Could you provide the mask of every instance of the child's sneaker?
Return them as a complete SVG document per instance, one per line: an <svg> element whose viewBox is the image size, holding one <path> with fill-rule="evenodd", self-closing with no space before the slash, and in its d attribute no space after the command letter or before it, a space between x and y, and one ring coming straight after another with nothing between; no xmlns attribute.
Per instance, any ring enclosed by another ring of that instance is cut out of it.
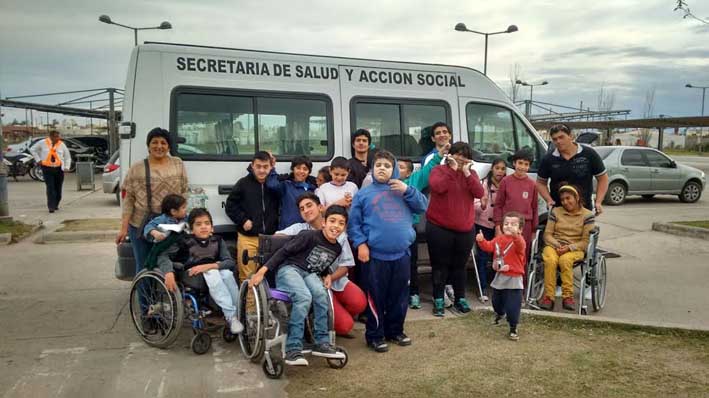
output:
<svg viewBox="0 0 709 398"><path fill-rule="evenodd" d="M381 353L387 352L389 349L388 344L383 341L371 341L367 343L368 347L376 352Z"/></svg>
<svg viewBox="0 0 709 398"><path fill-rule="evenodd" d="M452 285L445 285L444 292L444 306L445 308L449 308L453 306L453 301L455 297L455 294Z"/></svg>
<svg viewBox="0 0 709 398"><path fill-rule="evenodd" d="M519 340L519 336L516 330L515 328L515 330L511 330L508 335L508 339L513 341L517 341Z"/></svg>
<svg viewBox="0 0 709 398"><path fill-rule="evenodd" d="M434 302L433 315L439 317L443 317L445 312L444 305L444 299L440 298L442 299L434 299Z"/></svg>
<svg viewBox="0 0 709 398"><path fill-rule="evenodd" d="M242 333L244 329L244 327L240 321L235 317L229 321L229 323L230 329L232 334L237 335Z"/></svg>
<svg viewBox="0 0 709 398"><path fill-rule="evenodd" d="M563 299L562 304L563 309L571 311L575 311L575 302L573 298L569 297Z"/></svg>
<svg viewBox="0 0 709 398"><path fill-rule="evenodd" d="M493 326L499 326L503 325L503 320L505 319L505 315L500 315L496 313L495 316L495 317L492 323Z"/></svg>
<svg viewBox="0 0 709 398"><path fill-rule="evenodd" d="M400 346L408 346L412 344L412 340L406 334L402 333L401 334L390 338L388 336L387 340L390 341L394 342Z"/></svg>
<svg viewBox="0 0 709 398"><path fill-rule="evenodd" d="M471 310L470 306L465 298L459 298L454 305L456 310L464 314L470 312Z"/></svg>
<svg viewBox="0 0 709 398"><path fill-rule="evenodd" d="M552 300L548 296L544 296L538 303L539 307L544 310L553 311L554 307L554 301Z"/></svg>
<svg viewBox="0 0 709 398"><path fill-rule="evenodd" d="M303 349L302 347L301 352L304 356L305 355L311 354L313 349L314 345L313 343L305 342L303 344Z"/></svg>
<svg viewBox="0 0 709 398"><path fill-rule="evenodd" d="M337 350L329 343L323 343L321 344L317 344L313 347L312 352L313 356L323 357L333 359L345 359L344 353Z"/></svg>
<svg viewBox="0 0 709 398"><path fill-rule="evenodd" d="M421 297L417 294L410 296L409 304L409 308L412 309L421 309L420 298Z"/></svg>
<svg viewBox="0 0 709 398"><path fill-rule="evenodd" d="M292 366L308 366L309 364L308 362L300 351L295 350L287 352L285 360L285 364Z"/></svg>

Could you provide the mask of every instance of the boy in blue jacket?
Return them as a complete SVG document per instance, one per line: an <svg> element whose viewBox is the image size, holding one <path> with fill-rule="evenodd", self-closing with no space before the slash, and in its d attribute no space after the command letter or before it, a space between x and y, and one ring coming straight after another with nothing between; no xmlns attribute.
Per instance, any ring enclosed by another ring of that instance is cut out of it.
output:
<svg viewBox="0 0 709 398"><path fill-rule="evenodd" d="M413 214L426 212L427 206L427 199L421 192L399 180L399 171L395 157L389 151L381 150L374 154L372 171L373 183L359 191L353 198L348 229L348 234L357 252L358 259L363 263L363 278L365 282L369 312L367 318L365 338L369 347L377 352L388 352L388 346L385 339L403 346L411 345L411 339L404 334L403 330L408 304L410 269L410 247L416 236L412 223Z"/></svg>
<svg viewBox="0 0 709 398"><path fill-rule="evenodd" d="M298 210L297 201L298 197L306 192L313 192L316 188L311 175L312 163L307 156L298 156L293 159L291 163L291 172L284 180L276 173L275 168L276 160L272 154L271 159L272 169L266 181L266 187L279 195L281 206L281 212L278 230L282 230L294 224L304 222Z"/></svg>

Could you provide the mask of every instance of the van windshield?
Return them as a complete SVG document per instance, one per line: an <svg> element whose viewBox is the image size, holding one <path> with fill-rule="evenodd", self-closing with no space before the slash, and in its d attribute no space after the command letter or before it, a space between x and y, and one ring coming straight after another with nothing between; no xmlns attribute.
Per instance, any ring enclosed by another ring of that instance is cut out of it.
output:
<svg viewBox="0 0 709 398"><path fill-rule="evenodd" d="M275 155L287 157L306 155L314 159L327 156L330 151L328 138L331 133L331 103L321 96L297 96L253 95L197 93L179 93L174 102L176 121L175 131L178 137L177 154L185 159L209 159L222 160L251 158L256 151L270 151Z"/></svg>

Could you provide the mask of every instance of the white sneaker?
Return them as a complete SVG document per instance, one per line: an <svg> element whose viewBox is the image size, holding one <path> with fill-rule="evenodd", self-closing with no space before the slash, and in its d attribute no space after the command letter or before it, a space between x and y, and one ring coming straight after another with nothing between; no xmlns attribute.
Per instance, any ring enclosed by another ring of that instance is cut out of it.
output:
<svg viewBox="0 0 709 398"><path fill-rule="evenodd" d="M239 334L243 332L244 328L244 327L240 321L235 317L234 316L229 322L230 329L232 334Z"/></svg>
<svg viewBox="0 0 709 398"><path fill-rule="evenodd" d="M478 298L480 302L484 304L488 302L489 300L488 296L484 295L483 295Z"/></svg>
<svg viewBox="0 0 709 398"><path fill-rule="evenodd" d="M453 288L451 285L446 285L444 289L444 308L448 308L452 307L455 296Z"/></svg>

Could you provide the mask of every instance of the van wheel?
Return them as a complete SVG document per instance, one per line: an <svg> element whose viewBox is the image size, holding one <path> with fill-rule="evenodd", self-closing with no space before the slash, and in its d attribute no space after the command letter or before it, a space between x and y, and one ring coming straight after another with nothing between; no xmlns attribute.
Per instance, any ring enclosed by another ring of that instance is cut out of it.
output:
<svg viewBox="0 0 709 398"><path fill-rule="evenodd" d="M612 182L609 186L608 191L605 198L605 202L610 205L618 205L622 204L625 200L627 192L627 189L623 183L618 181Z"/></svg>
<svg viewBox="0 0 709 398"><path fill-rule="evenodd" d="M680 201L684 203L693 203L699 200L701 196L702 191L701 189L701 185L695 181L688 181L684 186L679 196Z"/></svg>

